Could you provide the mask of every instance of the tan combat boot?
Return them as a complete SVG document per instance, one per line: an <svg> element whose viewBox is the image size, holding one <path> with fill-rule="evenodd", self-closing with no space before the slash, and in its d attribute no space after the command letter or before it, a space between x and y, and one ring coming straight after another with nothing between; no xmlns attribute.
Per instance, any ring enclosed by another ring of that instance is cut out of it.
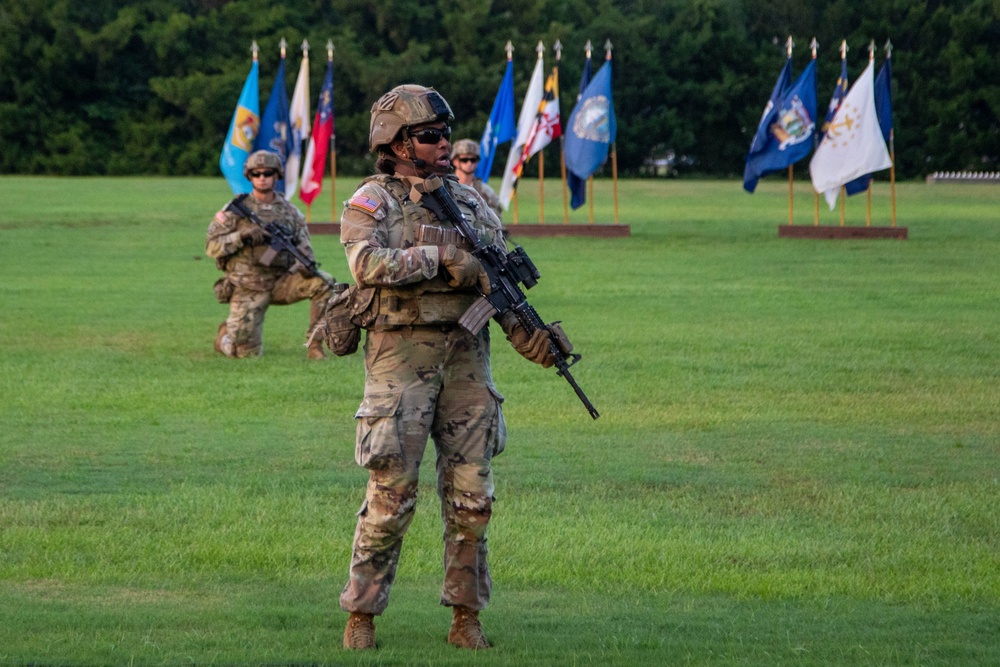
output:
<svg viewBox="0 0 1000 667"><path fill-rule="evenodd" d="M307 350L307 358L311 360L322 360L326 358L326 355L322 347L322 340L317 336L313 341L309 343Z"/></svg>
<svg viewBox="0 0 1000 667"><path fill-rule="evenodd" d="M462 606L454 606L453 611L453 618L447 641L456 647L475 650L491 648L484 634L478 618L478 611Z"/></svg>
<svg viewBox="0 0 1000 667"><path fill-rule="evenodd" d="M307 358L311 360L322 360L327 357L323 349L323 337L315 334L307 344ZM312 332L322 313L324 301L313 301L310 305L310 322L308 331Z"/></svg>
<svg viewBox="0 0 1000 667"><path fill-rule="evenodd" d="M373 649L376 647L375 638L374 615L356 612L351 612L345 628L343 643L344 648L354 650Z"/></svg>
<svg viewBox="0 0 1000 667"><path fill-rule="evenodd" d="M226 321L223 321L219 326L216 337L214 343L214 348L217 353L226 354L222 346L223 338L228 332L227 327Z"/></svg>

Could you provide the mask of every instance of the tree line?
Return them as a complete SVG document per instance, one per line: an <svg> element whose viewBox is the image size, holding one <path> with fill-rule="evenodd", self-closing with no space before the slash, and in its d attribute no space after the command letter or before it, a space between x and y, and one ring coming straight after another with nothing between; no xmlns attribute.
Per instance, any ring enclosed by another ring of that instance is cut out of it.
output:
<svg viewBox="0 0 1000 667"><path fill-rule="evenodd" d="M290 96L305 39L310 45L312 111L326 67L326 41L334 42L334 100L338 168L351 174L371 171L367 142L370 104L382 93L399 83L418 83L439 89L457 114L454 137L480 138L506 64L505 42L513 42L517 105L524 96L540 39L547 69L555 65L554 42L561 41L560 100L564 124L575 102L588 39L593 43L594 71L605 58L604 42L612 43L614 102L618 118L617 159L622 175L641 175L651 160L671 153L686 157L687 170L704 176L740 175L751 138L784 59L786 38L794 38L794 75L808 64L810 39L818 39L818 98L821 116L840 72L840 41L848 42L848 67L852 82L868 62L868 44L874 39L881 62L885 40L892 39L895 150L898 176L911 179L936 170L1000 170L1000 57L993 45L1000 43L1000 4L994 0L814 0L503 0L153 0L0 0L0 172L12 174L219 175L218 160L225 134L250 63L250 42L259 43L261 108L265 105L278 68L280 39L288 41L287 76ZM546 167L558 174L558 160L546 160Z"/></svg>

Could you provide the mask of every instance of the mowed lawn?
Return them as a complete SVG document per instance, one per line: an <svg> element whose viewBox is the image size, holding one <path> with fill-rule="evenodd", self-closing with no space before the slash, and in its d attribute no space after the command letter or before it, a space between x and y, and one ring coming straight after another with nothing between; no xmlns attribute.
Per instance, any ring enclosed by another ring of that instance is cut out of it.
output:
<svg viewBox="0 0 1000 667"><path fill-rule="evenodd" d="M92 665L1000 665L1000 230L998 185L899 183L897 225L909 227L909 240L789 240L776 237L788 217L787 182L767 178L752 197L736 181L632 180L618 183L619 219L632 230L628 239L518 237L543 274L528 296L544 319L561 321L583 358L573 373L602 415L594 422L561 377L519 358L494 325L494 371L510 430L507 451L494 462L498 496L489 538L495 598L481 618L495 648L472 656L444 643L450 615L440 604L441 530L430 455L425 461L417 517L407 538L391 605L378 622L379 650L358 656L339 648L345 615L338 606L366 474L353 463L354 414L362 394L362 355L309 363L303 345L308 305L274 308L268 314L263 358L237 361L214 354L211 340L227 309L214 301L211 286L220 273L203 253L206 224L230 196L223 179L151 178L3 178L0 241L0 664ZM344 280L347 266L337 237L317 234L313 244L324 268ZM615 218L611 181L598 180L595 219L608 224ZM813 224L813 196L806 181L796 184L795 224ZM556 180L546 180L546 224L562 224L562 201ZM873 225L890 224L889 186L879 181L873 199ZM537 218L537 183L521 183L520 220ZM865 225L862 195L847 202L846 224ZM329 183L310 215L315 222L331 220ZM359 179L340 177L336 198L348 197ZM822 209L821 224L840 224L839 212ZM570 222L588 222L586 207L571 214Z"/></svg>

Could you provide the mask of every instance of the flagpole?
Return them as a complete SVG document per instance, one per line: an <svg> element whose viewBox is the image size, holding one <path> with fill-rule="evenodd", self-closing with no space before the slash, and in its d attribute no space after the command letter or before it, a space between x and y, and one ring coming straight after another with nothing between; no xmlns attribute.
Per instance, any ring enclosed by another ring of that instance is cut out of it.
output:
<svg viewBox="0 0 1000 667"><path fill-rule="evenodd" d="M611 142L611 149L612 172L614 212L614 224L619 224L618 178L617 169L617 161L616 142ZM604 45L606 52L606 62L610 65L612 58L613 45L608 37Z"/></svg>
<svg viewBox="0 0 1000 667"><path fill-rule="evenodd" d="M538 164L539 176L538 180L539 186L539 225L544 224L544 146L538 153L539 157ZM544 47L541 39L536 48L539 60L543 59ZM533 135L529 140L529 146L533 141ZM543 93L543 100L545 97Z"/></svg>
<svg viewBox="0 0 1000 667"><path fill-rule="evenodd" d="M587 194L589 217L589 224L594 224L593 183L593 176L589 175L587 181ZM588 64L592 55L592 42L588 39L585 45L585 52ZM581 90L577 98L578 103L584 90Z"/></svg>
<svg viewBox="0 0 1000 667"><path fill-rule="evenodd" d="M788 190L789 194L788 199L788 214L789 226L794 225L793 214L793 200L794 196L793 181L793 165L788 165ZM790 34L786 42L786 48L787 58L791 60L794 43Z"/></svg>
<svg viewBox="0 0 1000 667"><path fill-rule="evenodd" d="M868 183L866 199L867 199L866 214L866 227L871 227L871 216L872 194L873 183L874 179L872 178ZM871 40L869 46L869 62L872 66L874 59L875 45L874 40Z"/></svg>
<svg viewBox="0 0 1000 667"><path fill-rule="evenodd" d="M814 190L814 226L819 226L819 193ZM814 36L810 44L812 59L816 61L819 43ZM814 154L818 143L818 133L813 129Z"/></svg>
<svg viewBox="0 0 1000 667"><path fill-rule="evenodd" d="M895 179L894 135L894 127L890 129L889 138L889 144L891 164L890 169L891 203L891 226L896 228L896 202ZM884 48L886 52L886 59L888 62L891 58L892 45L888 38ZM891 95L891 80L890 83L889 81Z"/></svg>
<svg viewBox="0 0 1000 667"><path fill-rule="evenodd" d="M330 157L331 179L331 222L337 223L336 204L336 174L335 121L334 123L334 130L331 134L330 141ZM334 47L332 39L328 39L327 45L328 61L332 64Z"/></svg>
<svg viewBox="0 0 1000 667"><path fill-rule="evenodd" d="M846 188L843 186L840 187L840 225L842 228L845 224L846 200ZM844 38L841 45L840 50L842 58L842 62L846 60L846 54L849 48ZM840 99L840 105L843 101L843 98ZM845 88L847 87L847 83L845 80Z"/></svg>
<svg viewBox="0 0 1000 667"><path fill-rule="evenodd" d="M560 155L560 171L562 184L564 224L568 224L568 190L564 148L564 144L565 138L564 133L560 131L559 143ZM556 65L553 70L556 80L557 101L558 103L558 91L560 91L559 80L559 69L561 62L561 55L562 47L561 42L557 39L553 48L556 52ZM561 103L560 105L560 125L561 123Z"/></svg>
<svg viewBox="0 0 1000 667"><path fill-rule="evenodd" d="M544 148L539 153L538 167L539 171L539 223L540 225L544 224Z"/></svg>
<svg viewBox="0 0 1000 667"><path fill-rule="evenodd" d="M589 211L589 224L594 224L593 185L593 176L589 176L587 185L588 189Z"/></svg>

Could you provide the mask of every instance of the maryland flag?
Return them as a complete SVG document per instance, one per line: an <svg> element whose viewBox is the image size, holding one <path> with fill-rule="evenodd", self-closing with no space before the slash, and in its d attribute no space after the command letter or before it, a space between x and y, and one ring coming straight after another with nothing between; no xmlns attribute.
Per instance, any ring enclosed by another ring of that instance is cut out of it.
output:
<svg viewBox="0 0 1000 667"><path fill-rule="evenodd" d="M562 135L559 103L558 74L558 68L554 68L546 80L542 99L533 125L520 157L514 168L515 175L520 178L524 165L532 156L546 147L554 139Z"/></svg>

